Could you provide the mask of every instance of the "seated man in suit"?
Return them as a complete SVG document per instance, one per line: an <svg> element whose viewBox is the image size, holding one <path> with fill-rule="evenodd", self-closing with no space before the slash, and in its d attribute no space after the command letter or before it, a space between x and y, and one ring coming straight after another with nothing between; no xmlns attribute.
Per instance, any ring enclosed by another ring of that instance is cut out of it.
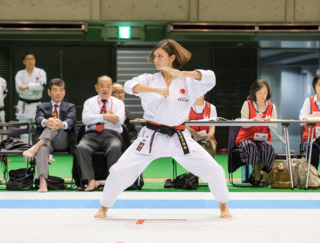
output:
<svg viewBox="0 0 320 243"><path fill-rule="evenodd" d="M91 191L96 189L96 184L94 171L92 163L92 154L99 150L105 152L109 169L114 163L116 163L122 154L122 143L121 134L123 130L122 126L125 114L124 103L120 100L111 96L112 90L112 79L107 76L102 76L97 79L95 88L98 95L88 99L85 101L82 116L82 121L85 126L86 124L86 130L85 134L78 145L75 153L81 170L82 179L88 179L88 185L85 189L85 191Z"/></svg>
<svg viewBox="0 0 320 243"><path fill-rule="evenodd" d="M127 127L129 136L131 141L135 140L137 136L137 131L134 124L129 122L131 121L129 120L133 120L134 118L130 111L129 110L125 108L125 119L124 123ZM113 83L113 87L112 96L113 96L123 101L124 103L125 95L124 88L122 84L118 83Z"/></svg>
<svg viewBox="0 0 320 243"><path fill-rule="evenodd" d="M48 167L49 155L54 151L70 151L72 154L74 150L74 127L76 123L76 109L74 104L68 103L63 101L65 94L65 82L61 79L56 78L49 81L48 95L51 97L51 101L40 104L37 107L35 121L36 119L37 130L36 139L37 143L28 150L23 153L24 156L30 159L36 155L36 162L37 170L40 182L40 187L38 192L48 192L46 180L48 177Z"/></svg>

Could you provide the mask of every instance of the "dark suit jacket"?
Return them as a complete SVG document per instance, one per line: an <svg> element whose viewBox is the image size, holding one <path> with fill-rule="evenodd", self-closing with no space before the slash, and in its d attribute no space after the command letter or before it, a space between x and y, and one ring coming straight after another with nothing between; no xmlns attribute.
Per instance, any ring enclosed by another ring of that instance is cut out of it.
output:
<svg viewBox="0 0 320 243"><path fill-rule="evenodd" d="M126 109L125 108L125 113L127 118L124 123L126 125L130 139L131 140L135 139L137 136L137 131L134 124L129 122L131 121L129 120L134 120L134 118L130 111Z"/></svg>
<svg viewBox="0 0 320 243"><path fill-rule="evenodd" d="M76 109L74 104L69 103L62 101L60 106L59 119L64 122L68 123L68 143L72 146L69 146L70 153L74 155L75 143L74 136L75 132L76 116ZM35 122L37 126L36 138L35 141L38 141L39 136L40 136L44 129L41 125L41 122L45 119L52 117L52 103L50 102L46 102L38 105L37 108L36 113Z"/></svg>

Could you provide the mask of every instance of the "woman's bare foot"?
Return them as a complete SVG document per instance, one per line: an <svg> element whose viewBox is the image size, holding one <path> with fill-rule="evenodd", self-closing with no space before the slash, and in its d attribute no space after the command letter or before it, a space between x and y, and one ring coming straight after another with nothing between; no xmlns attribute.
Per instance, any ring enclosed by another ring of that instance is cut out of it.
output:
<svg viewBox="0 0 320 243"><path fill-rule="evenodd" d="M219 217L224 218L230 218L234 216L230 213L230 212L226 204L227 203L220 203L219 201L219 207L221 212L221 216Z"/></svg>
<svg viewBox="0 0 320 243"><path fill-rule="evenodd" d="M107 216L108 207L101 206L98 211L94 216L94 218L106 218Z"/></svg>
<svg viewBox="0 0 320 243"><path fill-rule="evenodd" d="M48 191L47 184L47 183L44 177L40 176L39 181L40 179L40 187L37 192L42 193L46 192Z"/></svg>
<svg viewBox="0 0 320 243"><path fill-rule="evenodd" d="M96 181L94 180L90 180L86 189L84 190L87 191L92 191L96 189Z"/></svg>

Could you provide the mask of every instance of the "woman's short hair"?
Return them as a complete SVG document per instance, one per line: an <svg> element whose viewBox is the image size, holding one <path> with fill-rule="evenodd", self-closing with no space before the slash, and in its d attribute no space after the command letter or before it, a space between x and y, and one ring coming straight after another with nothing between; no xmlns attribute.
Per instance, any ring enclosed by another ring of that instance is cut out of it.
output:
<svg viewBox="0 0 320 243"><path fill-rule="evenodd" d="M320 78L320 74L319 74L315 76L313 80L312 85L315 91L316 91L315 87L317 83Z"/></svg>
<svg viewBox="0 0 320 243"><path fill-rule="evenodd" d="M263 80L256 80L252 85L250 89L249 96L246 98L249 100L256 101L256 97L255 95L259 90L265 86L267 88L268 94L266 100L268 100L272 97L271 96L270 88L267 81Z"/></svg>
<svg viewBox="0 0 320 243"><path fill-rule="evenodd" d="M156 49L160 48L167 52L169 56L175 55L175 59L172 64L173 69L178 69L180 68L189 61L192 55L189 51L184 48L178 43L175 41L171 39L165 39L158 42L153 49L152 52L148 58L149 62L153 62L154 58L154 53Z"/></svg>
<svg viewBox="0 0 320 243"><path fill-rule="evenodd" d="M65 83L62 79L56 78L52 79L49 81L49 90L51 90L53 85L65 88Z"/></svg>

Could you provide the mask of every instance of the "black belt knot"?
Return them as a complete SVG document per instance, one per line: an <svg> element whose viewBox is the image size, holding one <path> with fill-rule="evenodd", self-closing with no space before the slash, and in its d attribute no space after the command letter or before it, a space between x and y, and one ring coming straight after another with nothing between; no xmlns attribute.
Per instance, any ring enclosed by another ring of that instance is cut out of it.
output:
<svg viewBox="0 0 320 243"><path fill-rule="evenodd" d="M168 135L171 137L176 133L177 133L181 146L185 155L190 153L188 146L182 133L182 131L185 129L181 130L177 129L163 125L158 125L147 122L146 125L146 127L152 130L154 130L154 132L151 137L150 142L149 153L151 153L152 146L154 137L157 132Z"/></svg>

